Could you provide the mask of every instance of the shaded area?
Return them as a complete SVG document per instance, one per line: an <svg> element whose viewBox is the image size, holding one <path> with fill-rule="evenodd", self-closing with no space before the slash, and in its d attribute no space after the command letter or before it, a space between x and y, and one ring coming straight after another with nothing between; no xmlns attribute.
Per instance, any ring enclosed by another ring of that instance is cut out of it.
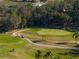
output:
<svg viewBox="0 0 79 59"><path fill-rule="evenodd" d="M62 53L58 53L58 54L63 55L74 56L76 57L77 56L78 58L79 54L79 49L77 49L75 48L79 48L79 45L75 45L73 46L75 49L72 49L67 52L63 53L62 51Z"/></svg>
<svg viewBox="0 0 79 59"><path fill-rule="evenodd" d="M32 42L37 43L42 42L46 42L46 40L32 40Z"/></svg>

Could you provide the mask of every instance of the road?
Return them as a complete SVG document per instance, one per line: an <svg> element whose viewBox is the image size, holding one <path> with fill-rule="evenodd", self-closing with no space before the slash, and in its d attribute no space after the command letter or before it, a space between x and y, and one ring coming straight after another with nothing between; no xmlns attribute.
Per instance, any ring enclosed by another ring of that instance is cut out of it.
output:
<svg viewBox="0 0 79 59"><path fill-rule="evenodd" d="M36 46L41 46L41 47L48 47L48 48L59 48L59 49L79 49L79 48L76 48L76 47L67 47L67 46L60 46L58 45L58 46L57 45L55 46L55 45L46 45L46 44L39 44L39 43L35 43L31 41L29 38L25 37L21 39L23 39L29 42L31 44ZM12 36L17 36L17 35L20 35L21 36L22 35L22 36L25 36L23 34L20 34L20 32L25 31L25 29L24 30L19 30L19 31L17 31L12 34ZM71 42L75 42L75 41L70 41L70 44ZM77 43L79 43L79 41ZM21 37L20 37L21 38Z"/></svg>

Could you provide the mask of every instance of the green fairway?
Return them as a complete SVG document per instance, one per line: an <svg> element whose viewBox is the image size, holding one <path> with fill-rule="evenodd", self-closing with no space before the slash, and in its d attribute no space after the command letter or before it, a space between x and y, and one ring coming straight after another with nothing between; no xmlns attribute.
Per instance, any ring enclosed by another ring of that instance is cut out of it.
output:
<svg viewBox="0 0 79 59"><path fill-rule="evenodd" d="M22 33L25 34L28 38L33 39L44 39L54 41L54 40L58 41L56 40L61 41L61 40L64 41L75 40L72 38L73 32L65 31L67 30L57 29L51 29L37 28L28 28L24 31L20 33Z"/></svg>
<svg viewBox="0 0 79 59"><path fill-rule="evenodd" d="M72 33L73 32L64 31L66 30L54 29L42 29L36 32L40 35L47 35L58 36L62 36L71 35Z"/></svg>
<svg viewBox="0 0 79 59"><path fill-rule="evenodd" d="M21 39L9 36L4 34L0 34L0 46L2 46L12 48L17 48L21 47L25 45L25 41L21 40Z"/></svg>
<svg viewBox="0 0 79 59"><path fill-rule="evenodd" d="M8 35L2 34L0 34L0 45L5 45L13 47L18 47L19 45L19 47L25 44L26 43L22 40L18 38L12 37Z"/></svg>
<svg viewBox="0 0 79 59"><path fill-rule="evenodd" d="M0 34L0 43L16 43L22 40L18 39L20 38L15 38L8 35L2 34Z"/></svg>
<svg viewBox="0 0 79 59"><path fill-rule="evenodd" d="M54 36L70 36L74 33L73 32L65 31L67 30L57 29L45 29L39 28L41 29L37 28L28 28L30 29L25 29L27 30L22 32L27 34L27 32L30 32L34 34L41 35Z"/></svg>
<svg viewBox="0 0 79 59"><path fill-rule="evenodd" d="M14 53L16 51L17 52L17 49L19 49L19 50L25 46L26 42L18 38L16 38L5 34L0 34L0 59L17 59L17 58L15 58L16 57L14 54L16 54L16 53ZM14 49L14 52L9 52L12 51L12 49ZM14 53L14 54L13 54Z"/></svg>

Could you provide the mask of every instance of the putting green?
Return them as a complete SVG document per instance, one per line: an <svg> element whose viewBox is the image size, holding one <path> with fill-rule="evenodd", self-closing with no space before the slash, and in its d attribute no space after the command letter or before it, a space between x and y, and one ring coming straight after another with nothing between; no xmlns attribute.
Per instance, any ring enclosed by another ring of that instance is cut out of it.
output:
<svg viewBox="0 0 79 59"><path fill-rule="evenodd" d="M58 36L71 35L72 33L73 32L64 31L66 30L54 29L42 29L36 32L40 35L51 35L54 36L52 35L56 36L54 35Z"/></svg>

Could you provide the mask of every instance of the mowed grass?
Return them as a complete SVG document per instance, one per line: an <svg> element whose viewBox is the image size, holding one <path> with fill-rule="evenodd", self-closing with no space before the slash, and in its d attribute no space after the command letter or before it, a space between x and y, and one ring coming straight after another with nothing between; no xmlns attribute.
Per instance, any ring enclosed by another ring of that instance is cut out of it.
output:
<svg viewBox="0 0 79 59"><path fill-rule="evenodd" d="M19 46L19 47L25 44L26 43L22 40L18 38L7 35L3 34L0 34L0 45L5 45L13 47L14 46L15 47Z"/></svg>
<svg viewBox="0 0 79 59"><path fill-rule="evenodd" d="M70 36L74 33L73 32L65 31L67 30L57 29L48 29L36 28L30 28L27 30L26 28L26 31L22 31L27 34L28 30L29 31L32 33L34 33L41 36L43 35L50 36Z"/></svg>
<svg viewBox="0 0 79 59"><path fill-rule="evenodd" d="M15 52L16 50L21 48L25 46L26 43L24 43L26 42L18 38L14 37L4 34L0 34L0 59L11 59L15 58L16 56L11 53L13 52L10 52L13 48ZM18 58L16 58L16 59L17 59Z"/></svg>
<svg viewBox="0 0 79 59"><path fill-rule="evenodd" d="M70 58L75 59L79 59L79 56L73 55L69 55L65 53L67 53L72 50L59 49L51 48L43 47L35 46L29 43L28 42L15 37L12 37L4 34L0 34L0 59L35 59L35 56L34 58L36 50L40 50L42 52L41 55L42 56L41 59L44 59L43 56L46 52L47 51L51 50L52 54L52 56L53 58L59 56L60 58L61 59L69 59ZM14 48L15 50L13 52L9 52ZM19 42L19 43L18 44L18 42Z"/></svg>
<svg viewBox="0 0 79 59"><path fill-rule="evenodd" d="M0 34L0 59L28 59L26 58L30 59L34 59L34 57L33 53L29 53L31 52L34 52L33 48L35 47L33 47L26 41L19 38L14 37L4 34ZM14 49L14 51L11 50Z"/></svg>
<svg viewBox="0 0 79 59"><path fill-rule="evenodd" d="M18 38L12 37L8 35L2 34L0 34L0 43L16 43L20 41L22 41Z"/></svg>
<svg viewBox="0 0 79 59"><path fill-rule="evenodd" d="M72 38L73 32L65 31L67 30L57 29L48 29L44 28L46 29L42 28L28 28L24 31L20 33L22 33L25 34L28 38L33 39L41 39L50 40L51 42L55 40L56 41L61 41L59 40L63 41L67 41L71 40L71 41L75 39Z"/></svg>
<svg viewBox="0 0 79 59"><path fill-rule="evenodd" d="M51 50L53 58L59 56L60 57L60 59L79 59L79 56L74 54L73 55L70 54L69 55L70 51L73 51L71 49L55 49L55 48L46 48L46 47L39 47L39 46L30 45L31 46L27 45L26 50L28 50L26 53L28 56L30 56L30 58L27 58L30 59L31 58L31 59L36 59L34 58L35 51L38 50L38 49L42 51L42 55L44 55L46 53L46 51ZM53 37L52 38L53 40L51 40L51 43L52 41L57 39L57 40L60 40L63 39L64 40L65 39L73 40L70 37L72 37L72 35L73 33L72 32L64 31L64 30L59 30L59 29L57 30L57 29L39 29L37 28L37 29L36 28L30 28L25 30L27 30L20 33L24 33L27 37L30 37L30 38L36 38L36 37L40 37L41 35L39 35L39 33L38 33L39 31L41 32L41 31L44 31L45 30L44 34L47 31L49 31L50 32L50 30L53 31L51 33L53 32L53 34L50 35L50 34L47 34L47 33L45 35L49 36L50 37L52 35ZM65 33L64 35L64 39L60 37L63 37L63 35L59 35L59 34L58 35L54 35L54 33L57 34L57 33L62 33L62 34ZM55 33L55 31L59 31ZM49 40L51 39L48 38ZM42 57L41 59L43 59ZM30 52L32 52L30 53ZM29 50L28 50L29 49ZM77 51L78 52L78 51Z"/></svg>
<svg viewBox="0 0 79 59"><path fill-rule="evenodd" d="M42 29L36 32L40 35L45 35L58 36L67 36L72 34L73 33L65 30L55 29Z"/></svg>
<svg viewBox="0 0 79 59"><path fill-rule="evenodd" d="M55 29L50 29L36 28L27 28L25 31L21 32L22 34L26 35L26 37L33 41L33 42L45 44L54 45L59 45L55 43L57 42L61 43L62 42L66 42L68 44L65 44L65 46L72 47L73 45L75 45L68 42L75 41L75 39L71 36L73 36L73 32L65 31L67 30ZM79 41L79 38L76 39ZM60 43L60 45L61 45L61 44Z"/></svg>
<svg viewBox="0 0 79 59"><path fill-rule="evenodd" d="M61 49L49 48L36 46L30 45L28 45L28 47L27 45L25 49L29 51L26 51L26 55L28 59L35 59L35 52L38 50L42 51L41 52L41 58L39 59L45 59L43 57L47 51L51 51L52 55L52 59L56 58L54 59L56 59L57 55L58 57L59 55L60 59L72 59L70 58L75 59L79 59L79 56L74 54L72 55L70 55L70 51L73 51L71 50L65 49Z"/></svg>

